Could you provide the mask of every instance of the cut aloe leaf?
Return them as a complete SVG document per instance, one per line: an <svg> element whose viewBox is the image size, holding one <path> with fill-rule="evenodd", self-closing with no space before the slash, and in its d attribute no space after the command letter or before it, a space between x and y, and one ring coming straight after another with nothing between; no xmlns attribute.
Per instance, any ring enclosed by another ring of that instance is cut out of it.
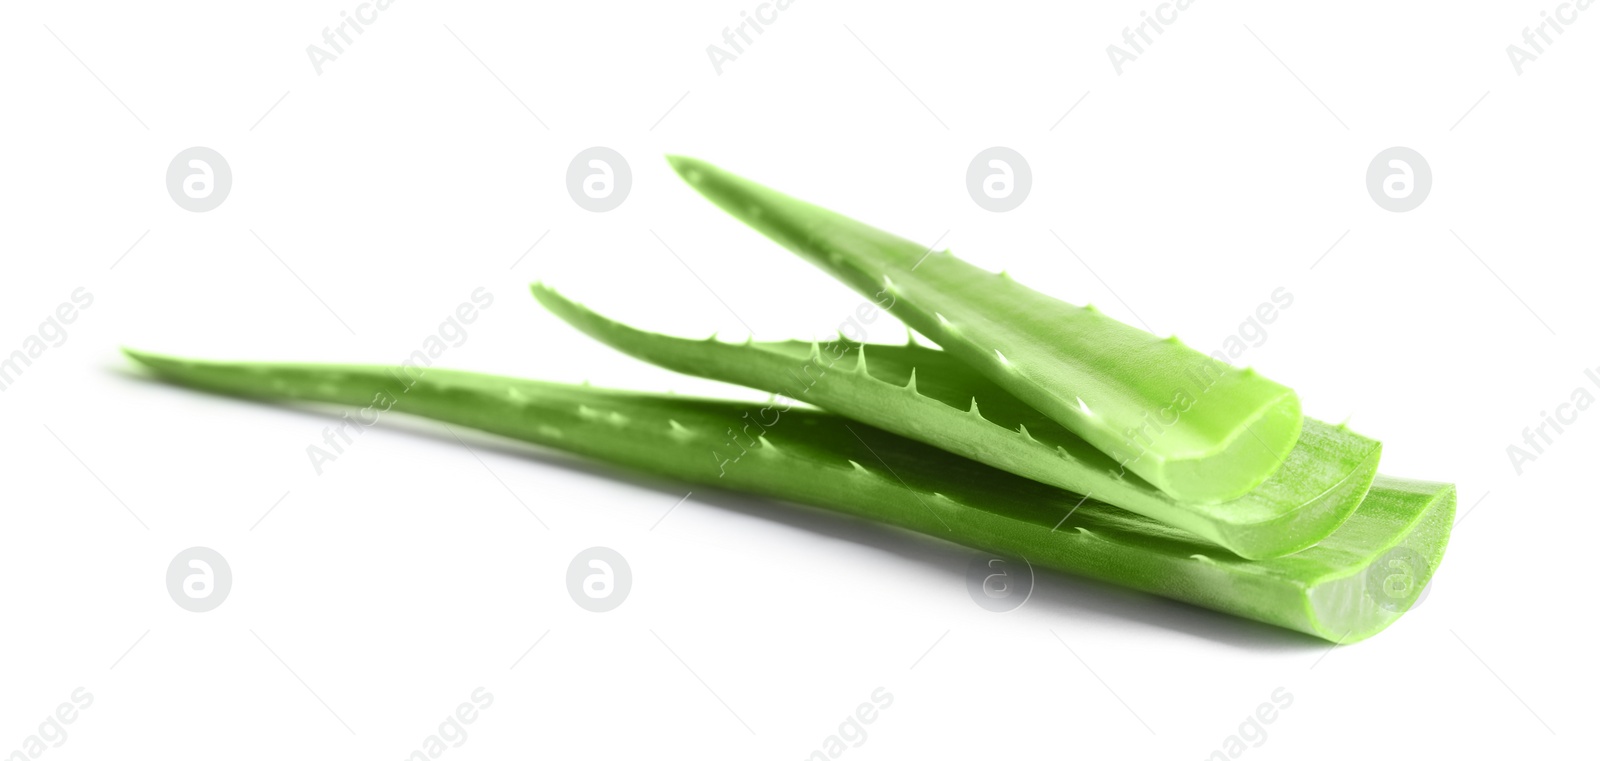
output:
<svg viewBox="0 0 1600 761"><path fill-rule="evenodd" d="M1130 510L1210 540L1245 558L1275 557L1303 550L1328 536L1357 508L1377 470L1382 445L1347 429L1308 419L1295 447L1285 457L1285 463L1249 494L1224 503L1197 503L1173 498L1131 474L1125 474L1114 460L942 350L912 344L893 346L839 340L822 343L794 341L735 344L673 337L642 331L597 314L543 285L534 285L533 294L546 308L588 335L627 354L668 369L781 394L993 466Z"/></svg>
<svg viewBox="0 0 1600 761"><path fill-rule="evenodd" d="M1162 523L825 412L794 408L772 418L772 408L751 404L624 392L449 371L361 366L199 362L129 351L130 356L170 382L239 396L334 403L406 412L582 455L635 471L811 504L928 534L978 549L1023 559L1036 566L1076 573L1345 643L1371 636L1397 619L1436 569L1448 539L1455 503L1453 486L1378 477L1360 508L1324 542L1292 556L1254 561L1235 558ZM721 455L729 429L752 417L771 421L737 460ZM1397 564L1404 566L1410 597L1389 593Z"/></svg>
<svg viewBox="0 0 1600 761"><path fill-rule="evenodd" d="M1301 405L1295 392L1246 368L1236 369L1170 338L1162 339L1112 319L1092 308L1068 304L958 259L786 195L689 157L669 156L672 166L691 186L727 212L886 307L899 318L996 383L1174 498L1193 503L1223 502L1245 495L1281 466L1301 434Z"/></svg>

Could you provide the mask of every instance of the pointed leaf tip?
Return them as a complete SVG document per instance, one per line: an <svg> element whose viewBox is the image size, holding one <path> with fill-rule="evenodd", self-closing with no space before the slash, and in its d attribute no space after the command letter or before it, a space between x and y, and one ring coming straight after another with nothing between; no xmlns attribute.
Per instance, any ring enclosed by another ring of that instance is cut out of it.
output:
<svg viewBox="0 0 1600 761"><path fill-rule="evenodd" d="M714 167L702 161L687 156L668 154L665 158L679 176L691 185L698 185L705 179L706 175L714 171Z"/></svg>

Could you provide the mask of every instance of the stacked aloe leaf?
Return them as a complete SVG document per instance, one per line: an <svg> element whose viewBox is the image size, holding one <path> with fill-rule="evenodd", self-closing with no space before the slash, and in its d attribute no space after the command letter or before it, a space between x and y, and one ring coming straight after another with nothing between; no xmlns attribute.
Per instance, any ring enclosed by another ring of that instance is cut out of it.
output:
<svg viewBox="0 0 1600 761"><path fill-rule="evenodd" d="M1358 641L1383 629L1407 610L1442 559L1456 505L1453 486L1377 475L1381 444L1346 429L1304 417L1292 389L1184 346L1044 295L998 275L696 161L674 157L670 161L688 183L725 210L867 296L941 347L798 341L735 344L663 336L611 321L538 284L533 295L552 312L604 344L668 369L759 389L794 400L764 405L619 391L459 372L346 365L202 362L128 352L162 377L186 385L250 397L383 406L576 453L638 471L831 508L1052 568L1085 575L1342 642Z"/></svg>

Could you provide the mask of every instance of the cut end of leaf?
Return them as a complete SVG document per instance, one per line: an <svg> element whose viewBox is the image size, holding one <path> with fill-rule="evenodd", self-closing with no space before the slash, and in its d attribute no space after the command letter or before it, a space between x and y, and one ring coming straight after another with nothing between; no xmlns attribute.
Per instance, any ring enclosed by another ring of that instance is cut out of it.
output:
<svg viewBox="0 0 1600 761"><path fill-rule="evenodd" d="M1314 632L1327 640L1349 644L1376 634L1400 618L1416 602L1442 560L1450 535L1456 507L1456 493L1452 484L1409 481L1379 475L1360 510L1373 522L1388 521L1406 528L1392 536L1393 545L1377 548L1359 545L1341 546L1344 542L1370 542L1374 537L1336 534L1323 543L1330 551L1366 552L1369 561L1341 575L1321 581L1307 591Z"/></svg>

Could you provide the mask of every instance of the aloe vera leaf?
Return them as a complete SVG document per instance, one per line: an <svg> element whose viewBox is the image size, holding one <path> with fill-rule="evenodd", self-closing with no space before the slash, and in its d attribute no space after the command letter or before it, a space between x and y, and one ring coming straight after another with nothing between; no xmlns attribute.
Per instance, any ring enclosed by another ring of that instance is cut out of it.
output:
<svg viewBox="0 0 1600 761"><path fill-rule="evenodd" d="M945 251L939 252L689 158L669 155L672 166L696 190L735 217L869 297L889 302L889 311L995 382L1174 498L1197 503L1231 501L1256 487L1281 465L1300 434L1303 418L1295 392L1248 369L1234 368L1182 344L1175 337L1163 339L1110 318L1091 307L1074 306L1028 288L1005 275L986 272Z"/></svg>
<svg viewBox="0 0 1600 761"><path fill-rule="evenodd" d="M1115 461L942 350L913 344L898 346L859 343L842 338L824 343L794 341L735 344L680 338L642 331L598 314L538 283L532 293L549 310L588 335L627 354L668 369L781 394L1005 470L1106 502L1185 530L1250 559L1284 556L1315 544L1336 529L1359 504L1377 470L1382 444L1341 427L1308 419L1296 445L1284 458L1285 464L1245 496L1216 505L1175 499L1131 474L1124 474Z"/></svg>
<svg viewBox="0 0 1600 761"><path fill-rule="evenodd" d="M924 533L985 551L1021 558L1036 566L1083 575L1340 642L1351 642L1370 636L1399 618L1411 600L1383 600L1371 593L1373 569L1384 572L1397 554L1409 560L1412 595L1424 587L1442 558L1455 506L1453 486L1378 477L1360 508L1324 542L1288 557L1253 561L1230 557L1165 524L825 412L796 408L780 414L737 460L718 454L730 428L771 409L744 403L614 391L445 370L336 365L200 362L129 351L129 355L169 382L233 395L282 401L313 401L401 411L581 455L635 471L810 504Z"/></svg>

